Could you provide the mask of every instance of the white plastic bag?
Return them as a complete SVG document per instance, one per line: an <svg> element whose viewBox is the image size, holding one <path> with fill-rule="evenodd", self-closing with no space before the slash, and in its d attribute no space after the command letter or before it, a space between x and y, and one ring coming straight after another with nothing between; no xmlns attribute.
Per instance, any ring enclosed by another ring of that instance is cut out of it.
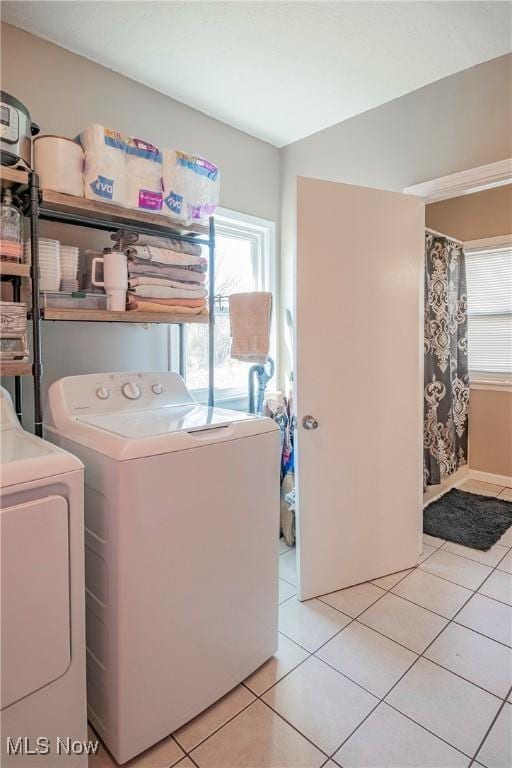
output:
<svg viewBox="0 0 512 768"><path fill-rule="evenodd" d="M126 205L131 208L149 211L159 212L162 207L162 155L158 148L139 139L127 137L126 146L126 158L125 162L126 174L125 188L126 192Z"/></svg>
<svg viewBox="0 0 512 768"><path fill-rule="evenodd" d="M134 209L159 212L162 206L162 157L158 148L144 141L121 133L98 124L94 124L83 131L79 136L85 155L84 185L86 198L106 202L111 202Z"/></svg>
<svg viewBox="0 0 512 768"><path fill-rule="evenodd" d="M162 211L187 224L204 221L214 212L219 202L220 174L218 167L213 163L198 155L185 153L178 150L162 149L162 158L163 203Z"/></svg>
<svg viewBox="0 0 512 768"><path fill-rule="evenodd" d="M125 205L125 146L122 135L118 132L105 128L101 125L95 124L85 129L80 135L80 140L85 154L84 173L84 183L85 197L89 199L116 203L120 205Z"/></svg>

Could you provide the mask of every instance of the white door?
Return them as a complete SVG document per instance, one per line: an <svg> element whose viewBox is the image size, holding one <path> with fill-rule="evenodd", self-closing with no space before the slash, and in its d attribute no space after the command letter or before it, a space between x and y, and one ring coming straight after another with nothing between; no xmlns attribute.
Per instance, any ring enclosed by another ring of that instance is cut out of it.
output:
<svg viewBox="0 0 512 768"><path fill-rule="evenodd" d="M298 525L297 550L300 599L307 599L414 566L420 553L422 496L422 424L424 207L419 197L299 177L297 193L296 316L297 480Z"/></svg>

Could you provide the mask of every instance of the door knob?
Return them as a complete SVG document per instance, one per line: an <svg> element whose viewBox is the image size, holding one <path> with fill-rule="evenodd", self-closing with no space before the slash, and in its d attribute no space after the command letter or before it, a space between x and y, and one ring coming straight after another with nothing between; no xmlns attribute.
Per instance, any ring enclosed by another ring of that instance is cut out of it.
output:
<svg viewBox="0 0 512 768"><path fill-rule="evenodd" d="M304 429L313 430L318 428L319 424L317 420L317 419L310 415L305 415L302 421L302 422Z"/></svg>

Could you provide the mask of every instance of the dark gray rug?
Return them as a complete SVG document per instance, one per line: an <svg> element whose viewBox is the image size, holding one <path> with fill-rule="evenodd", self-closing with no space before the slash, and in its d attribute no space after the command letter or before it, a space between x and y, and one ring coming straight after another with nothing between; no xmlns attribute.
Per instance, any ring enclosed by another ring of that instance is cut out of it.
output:
<svg viewBox="0 0 512 768"><path fill-rule="evenodd" d="M427 534L469 547L481 550L487 550L496 543L512 524L512 503L501 499L470 493L456 489L452 489L440 498L432 502L424 508L423 517L423 530Z"/></svg>

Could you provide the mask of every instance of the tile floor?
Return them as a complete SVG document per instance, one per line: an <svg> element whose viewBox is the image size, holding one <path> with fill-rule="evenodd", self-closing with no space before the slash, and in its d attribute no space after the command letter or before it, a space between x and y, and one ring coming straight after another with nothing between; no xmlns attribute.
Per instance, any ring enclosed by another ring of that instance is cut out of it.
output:
<svg viewBox="0 0 512 768"><path fill-rule="evenodd" d="M512 531L512 527L489 552L484 553L427 536L419 567L301 603L296 598L295 552L280 541L280 643L277 655L199 717L128 764L129 768L321 768L512 768ZM512 490L470 480L464 489L511 499ZM90 762L91 768L112 768L115 764L103 747Z"/></svg>

